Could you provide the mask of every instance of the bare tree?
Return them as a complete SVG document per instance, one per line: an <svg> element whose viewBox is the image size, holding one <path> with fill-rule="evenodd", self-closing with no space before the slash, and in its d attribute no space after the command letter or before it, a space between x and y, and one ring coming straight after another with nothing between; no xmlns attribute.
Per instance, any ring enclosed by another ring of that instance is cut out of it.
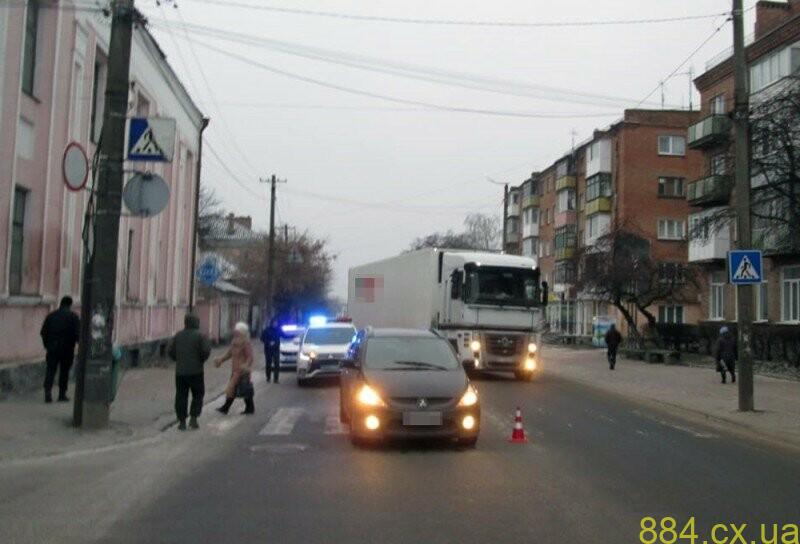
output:
<svg viewBox="0 0 800 544"><path fill-rule="evenodd" d="M623 316L628 326L631 344L640 345L644 342L636 324L635 315L637 311L646 318L658 346L663 344L657 325L657 318L650 310L653 304L660 301L678 301L688 299L695 284L693 270L685 264L659 261L652 257L650 243L634 225L624 222L614 222L603 236L592 246L584 248L577 252L571 263L578 272L576 286L582 292L613 305Z"/></svg>
<svg viewBox="0 0 800 544"><path fill-rule="evenodd" d="M498 218L488 215L477 213L470 213L464 220L465 231L458 233L450 229L443 232L434 233L415 239L410 246L410 250L416 250L429 247L436 247L454 249L468 249L486 251L498 250L500 235L500 223Z"/></svg>
<svg viewBox="0 0 800 544"><path fill-rule="evenodd" d="M223 215L224 211L221 200L216 193L214 189L203 185L200 186L199 198L198 217L202 219L210 216Z"/></svg>

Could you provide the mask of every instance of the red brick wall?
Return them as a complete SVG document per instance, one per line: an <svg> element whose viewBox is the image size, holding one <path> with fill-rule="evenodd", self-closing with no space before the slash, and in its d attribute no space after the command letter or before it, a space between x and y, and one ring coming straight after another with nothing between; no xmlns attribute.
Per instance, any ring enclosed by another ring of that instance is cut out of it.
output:
<svg viewBox="0 0 800 544"><path fill-rule="evenodd" d="M756 13L755 34L756 40L782 24L789 17L800 14L800 0L791 0L788 2L767 1L763 0L756 3Z"/></svg>

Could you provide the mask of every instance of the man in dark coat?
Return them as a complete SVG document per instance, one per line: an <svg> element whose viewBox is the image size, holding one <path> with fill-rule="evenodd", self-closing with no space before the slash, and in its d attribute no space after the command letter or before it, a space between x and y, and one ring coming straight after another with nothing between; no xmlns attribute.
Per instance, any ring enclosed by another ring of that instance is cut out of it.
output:
<svg viewBox="0 0 800 544"><path fill-rule="evenodd" d="M79 340L80 332L80 319L71 309L73 302L72 297L66 296L61 299L59 308L48 315L44 321L40 333L46 353L46 372L44 382L45 403L52 402L52 389L56 373L59 372L59 391L58 402L68 402L67 392L70 369L73 363L75 347Z"/></svg>
<svg viewBox="0 0 800 544"><path fill-rule="evenodd" d="M187 412L190 416L189 426L193 429L198 429L197 419L201 413L205 389L203 365L210 355L211 349L209 339L199 331L199 318L191 314L187 314L184 319L185 328L176 334L169 344L168 355L175 362L176 382L175 410L179 424L178 430L186 430L186 424L188 399L190 390L192 395L191 409Z"/></svg>
<svg viewBox="0 0 800 544"><path fill-rule="evenodd" d="M272 374L274 374L274 382L278 383L279 379L280 363L280 340L281 332L279 327L277 318L273 318L268 325L263 331L261 335L261 340L264 346L265 360L266 381L270 383Z"/></svg>
<svg viewBox="0 0 800 544"><path fill-rule="evenodd" d="M605 335L605 342L607 346L607 358L609 363L609 367L612 371L615 368L617 351L618 347L622 341L622 336L612 323Z"/></svg>
<svg viewBox="0 0 800 544"><path fill-rule="evenodd" d="M735 369L735 364L738 357L738 350L736 338L730 332L728 328L723 326L720 330L720 336L717 342L715 351L716 363L716 370L721 373L722 378L721 383L726 384L726 369L731 375L732 384L736 382Z"/></svg>

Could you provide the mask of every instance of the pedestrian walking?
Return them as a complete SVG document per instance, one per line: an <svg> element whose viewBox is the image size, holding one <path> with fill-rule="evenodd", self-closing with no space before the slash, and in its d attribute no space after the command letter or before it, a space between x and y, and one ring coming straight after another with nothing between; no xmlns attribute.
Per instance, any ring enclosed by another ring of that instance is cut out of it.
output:
<svg viewBox="0 0 800 544"><path fill-rule="evenodd" d="M227 414L235 398L243 398L245 403L245 409L241 414L254 414L254 404L253 399L254 391L251 379L251 373L253 365L253 354L249 336L249 329L246 323L238 322L235 327L231 345L226 354L215 361L215 366L219 367L227 360L231 360L231 376L225 391L226 399L224 404L216 409L221 413Z"/></svg>
<svg viewBox="0 0 800 544"><path fill-rule="evenodd" d="M73 363L75 347L79 340L80 332L80 319L72 310L73 298L66 296L61 299L59 308L48 315L45 319L41 328L40 333L46 353L46 370L44 382L44 394L46 403L52 403L52 389L57 371L59 375L59 402L68 402L67 392L70 369Z"/></svg>
<svg viewBox="0 0 800 544"><path fill-rule="evenodd" d="M607 346L607 357L610 370L614 370L616 362L617 350L622 341L622 336L613 323L611 324L609 329L605 335L605 342Z"/></svg>
<svg viewBox="0 0 800 544"><path fill-rule="evenodd" d="M280 331L277 318L272 318L268 325L263 331L261 335L261 340L264 346L266 379L267 383L271 381L271 376L274 375L274 382L279 383L280 359Z"/></svg>
<svg viewBox="0 0 800 544"><path fill-rule="evenodd" d="M184 318L184 329L175 335L168 346L168 355L175 363L175 410L179 425L178 430L186 430L187 411L190 417L189 427L196 430L199 426L197 420L201 413L205 391L203 366L211 354L211 347L209 339L199 330L200 322L198 317L188 313ZM192 396L191 409L188 408L189 396L190 391Z"/></svg>
<svg viewBox="0 0 800 544"><path fill-rule="evenodd" d="M716 370L721 373L721 383L726 384L726 371L730 373L732 383L736 383L735 364L738 358L738 348L736 339L731 333L727 326L723 326L720 330L720 335L717 341L715 352L716 364Z"/></svg>

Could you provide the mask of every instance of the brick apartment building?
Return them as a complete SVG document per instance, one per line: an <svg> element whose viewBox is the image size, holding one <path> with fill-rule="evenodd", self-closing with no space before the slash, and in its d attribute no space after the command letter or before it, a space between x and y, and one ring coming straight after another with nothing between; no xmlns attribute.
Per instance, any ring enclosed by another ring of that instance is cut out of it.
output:
<svg viewBox="0 0 800 544"><path fill-rule="evenodd" d="M570 335L590 335L594 316L614 317L624 332L624 322L612 306L576 289L573 257L578 247L591 247L615 220L624 221L648 240L652 257L658 261L683 264L687 262L686 222L690 209L685 197L686 181L698 178L703 169L703 154L686 148L686 130L699 119L699 112L659 110L626 110L622 119L605 130L596 130L591 138L557 160L540 173L536 173L509 193L518 195L516 202L509 197L509 216L506 248L537 257L544 278L551 286L548 320L551 330ZM700 310L696 300L664 300L651 310L663 322L682 323L697 320Z"/></svg>
<svg viewBox="0 0 800 544"><path fill-rule="evenodd" d="M732 51L727 51L709 62L704 73L694 81L701 95L702 119L689 129L687 146L703 152L704 172L700 179L689 184L689 202L701 209L690 217L690 223L703 225L703 218L734 205L733 184L733 155L730 113L734 105ZM800 0L784 2L761 1L756 4L755 33L746 53L749 71L749 86L751 107L769 101L788 84L798 84L788 79L800 69ZM796 326L800 321L800 255L795 244L778 243L798 234L788 232L785 226L764 224L755 219L753 225L753 241L765 254L765 282L755 289L755 320L764 323ZM732 222L727 226L691 240L689 246L689 260L705 270L704 287L701 294L702 320L708 322L731 322L736 320L736 290L727 283L725 257L735 236L735 228ZM754 207L766 202L776 206L778 200L770 195L761 175L753 168L751 172L751 200ZM751 134L753 153L759 153L759 134Z"/></svg>

